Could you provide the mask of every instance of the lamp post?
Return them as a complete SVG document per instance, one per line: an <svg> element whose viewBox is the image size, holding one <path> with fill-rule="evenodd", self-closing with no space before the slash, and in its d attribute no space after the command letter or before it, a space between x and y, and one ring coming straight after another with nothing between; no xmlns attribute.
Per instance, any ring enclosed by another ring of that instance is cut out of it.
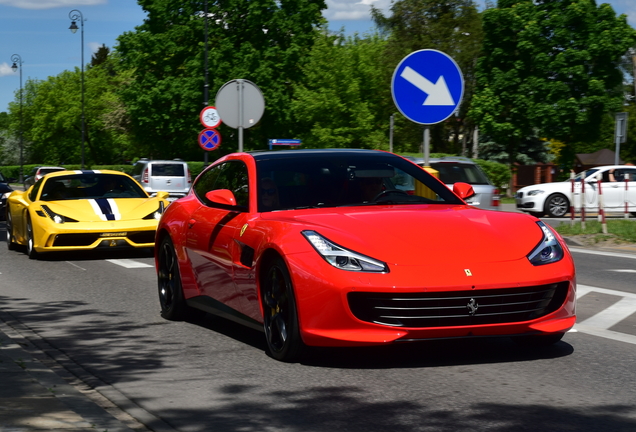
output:
<svg viewBox="0 0 636 432"><path fill-rule="evenodd" d="M20 55L14 54L11 58L12 64L11 68L15 73L19 68L20 74L20 165L19 182L23 184L23 98L22 75L22 60Z"/></svg>
<svg viewBox="0 0 636 432"><path fill-rule="evenodd" d="M81 169L84 169L85 156L84 152L85 134L85 114L84 91L84 19L82 13L78 10L73 10L68 14L72 22L69 28L72 33L76 33L78 29L76 22L79 20L81 25L81 107L82 111L81 118Z"/></svg>

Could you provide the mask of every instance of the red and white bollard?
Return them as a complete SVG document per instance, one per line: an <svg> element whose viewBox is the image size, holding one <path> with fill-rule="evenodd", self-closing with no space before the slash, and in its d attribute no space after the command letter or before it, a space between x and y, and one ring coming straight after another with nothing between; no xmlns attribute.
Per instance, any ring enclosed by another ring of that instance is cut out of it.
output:
<svg viewBox="0 0 636 432"><path fill-rule="evenodd" d="M605 216L604 205L602 190L602 174L599 173L597 177L598 192L599 212L599 219L602 225L602 230L604 234L608 234Z"/></svg>
<svg viewBox="0 0 636 432"><path fill-rule="evenodd" d="M628 209L629 205L628 194L628 189L629 179L630 175L627 173L624 174L625 188L625 193L624 197L625 205L625 209L624 218L628 220L630 215Z"/></svg>
<svg viewBox="0 0 636 432"><path fill-rule="evenodd" d="M586 171L583 171L581 175L581 229L584 231L586 227L585 218L585 185Z"/></svg>
<svg viewBox="0 0 636 432"><path fill-rule="evenodd" d="M573 226L575 222L575 208L576 210L575 203L575 175L573 171L571 171L570 176L571 189L570 204L570 217L571 225Z"/></svg>

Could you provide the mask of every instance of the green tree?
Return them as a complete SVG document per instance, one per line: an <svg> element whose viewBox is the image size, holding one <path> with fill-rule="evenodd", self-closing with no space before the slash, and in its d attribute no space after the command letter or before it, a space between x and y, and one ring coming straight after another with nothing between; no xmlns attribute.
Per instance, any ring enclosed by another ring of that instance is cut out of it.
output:
<svg viewBox="0 0 636 432"><path fill-rule="evenodd" d="M202 128L198 119L200 111L203 107L204 67L204 35L205 27L204 0L181 2L169 0L138 0L147 14L145 22L134 31L125 33L118 38L123 67L135 70L135 80L121 92L130 114L132 132L143 156L197 158L202 154L195 139ZM323 0L260 0L247 2L240 0L220 0L210 2L207 15L209 56L208 61L210 95L208 103L212 105L217 91L226 82L238 78L250 80L260 87L264 94L266 109L260 124L245 131L245 149L267 147L267 138L289 138L295 135L291 119L291 102L293 94L293 84L302 78L300 69L311 48L315 34L325 22L320 12L326 7ZM237 145L236 131L222 124L223 146L235 150Z"/></svg>
<svg viewBox="0 0 636 432"><path fill-rule="evenodd" d="M385 17L379 10L372 7L372 16L379 28L389 36L385 50L381 58L384 65L385 85L379 89L382 93L385 101L383 111L391 113L395 112L390 91L390 81L395 68L404 57L412 52L423 49L435 49L446 53L456 61L461 70L465 80L465 90L463 99L456 117L451 117L447 121L431 127L431 151L453 153L461 152L460 136L472 136L472 125L466 115L470 107L475 81L475 65L480 52L483 37L480 16L473 0L396 0L391 7L391 16ZM404 151L417 151L422 141L422 127L398 116L401 120L396 123L396 144Z"/></svg>
<svg viewBox="0 0 636 432"><path fill-rule="evenodd" d="M574 142L592 142L597 140L604 114L620 109L623 99L619 64L621 57L636 39L636 32L627 24L625 15L617 16L609 4L597 6L595 0L499 0L497 7L483 11L484 39L483 55L479 60L477 68L477 87L470 114L480 126L481 131L509 155L509 164L517 161L521 143L528 137L535 136L562 141L571 148ZM537 145L544 145L539 139Z"/></svg>
<svg viewBox="0 0 636 432"><path fill-rule="evenodd" d="M304 80L296 86L292 108L301 130L299 135L304 145L314 148L339 148L343 147L362 148L379 148L388 149L387 132L383 126L386 122L379 111L381 94L376 90L384 86L382 70L376 66L383 53L387 43L376 35L366 38L356 36L345 38L343 34L335 35L324 32L318 36L312 50L307 63L302 70L305 75Z"/></svg>
<svg viewBox="0 0 636 432"><path fill-rule="evenodd" d="M81 160L81 71L77 68L73 71L65 71L58 75L44 80L27 80L24 90L24 101L23 112L25 128L24 132L25 154L25 163L79 164ZM99 66L89 67L85 73L85 162L89 165L121 162L129 158L127 154L130 145L126 111L116 92L130 81L131 72L112 75L114 59L109 59ZM12 102L9 107L10 111L10 129L15 136L19 130L19 102Z"/></svg>

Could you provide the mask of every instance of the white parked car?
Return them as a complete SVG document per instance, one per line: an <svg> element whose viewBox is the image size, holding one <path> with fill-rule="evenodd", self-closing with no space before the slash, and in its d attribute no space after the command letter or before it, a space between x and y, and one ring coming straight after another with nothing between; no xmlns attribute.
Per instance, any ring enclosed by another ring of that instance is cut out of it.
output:
<svg viewBox="0 0 636 432"><path fill-rule="evenodd" d="M576 199L575 206L580 207L582 198L586 211L593 210L598 210L599 201L598 186L598 176L602 175L601 186L605 211L610 212L624 212L626 196L628 201L628 211L636 217L636 166L611 165L598 167L579 173L575 176L575 192L580 198ZM567 180L562 182L546 183L527 186L518 190L515 196L517 209L540 217L546 214L550 217L562 217L570 212L572 189L571 181ZM628 190L625 190L625 174L629 174ZM585 183L584 197L581 195L582 179Z"/></svg>

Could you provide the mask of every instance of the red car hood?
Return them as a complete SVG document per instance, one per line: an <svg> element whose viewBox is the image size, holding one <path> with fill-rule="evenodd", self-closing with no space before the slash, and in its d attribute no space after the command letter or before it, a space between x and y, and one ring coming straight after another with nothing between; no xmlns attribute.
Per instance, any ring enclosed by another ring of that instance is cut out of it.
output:
<svg viewBox="0 0 636 432"><path fill-rule="evenodd" d="M524 257L539 243L543 235L534 217L519 213L482 210L468 206L430 205L413 206L338 208L317 211L311 210L263 214L264 219L301 225L303 229L314 230L341 246L392 264L405 265L416 265L452 262L460 258L463 263L480 263L518 260Z"/></svg>

